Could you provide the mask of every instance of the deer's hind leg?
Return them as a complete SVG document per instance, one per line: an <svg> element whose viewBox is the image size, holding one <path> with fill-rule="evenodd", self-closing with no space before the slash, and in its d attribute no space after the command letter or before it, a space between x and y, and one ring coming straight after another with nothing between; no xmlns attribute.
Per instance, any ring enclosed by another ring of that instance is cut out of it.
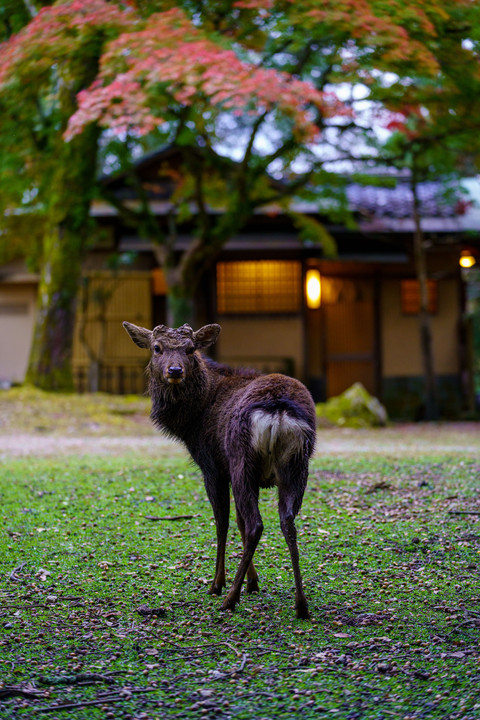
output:
<svg viewBox="0 0 480 720"><path fill-rule="evenodd" d="M301 507L308 476L308 463L302 457L296 456L289 461L286 466L279 468L279 484L278 488L280 525L290 553L295 583L295 606L297 618L306 619L310 617L300 569L297 533L294 521Z"/></svg>
<svg viewBox="0 0 480 720"><path fill-rule="evenodd" d="M263 531L263 525L258 506L259 488L258 482L259 470L256 463L250 458L244 458L241 462L232 463L231 472L232 489L238 514L240 518L240 530L244 527L243 534L244 545L242 556L232 585L222 605L222 610L233 609L240 599L241 588L248 569L253 566L252 562L254 554Z"/></svg>
<svg viewBox="0 0 480 720"><path fill-rule="evenodd" d="M259 592L258 575L252 559L249 565L246 574L247 578L246 589L247 593ZM245 549L245 524L243 518L237 508L236 513L236 518L238 527L242 538L242 542Z"/></svg>

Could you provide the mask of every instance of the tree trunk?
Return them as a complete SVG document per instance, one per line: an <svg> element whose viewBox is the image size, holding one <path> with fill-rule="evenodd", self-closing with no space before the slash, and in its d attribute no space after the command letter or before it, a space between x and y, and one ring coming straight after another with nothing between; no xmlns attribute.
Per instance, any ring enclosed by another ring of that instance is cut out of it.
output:
<svg viewBox="0 0 480 720"><path fill-rule="evenodd" d="M421 224L419 201L416 181L412 180L412 188L414 203L414 222L415 226L413 244L415 269L420 293L419 323L422 364L425 386L424 395L426 420L438 420L438 408L433 356L431 323L428 311L428 279L426 263L425 240Z"/></svg>
<svg viewBox="0 0 480 720"><path fill-rule="evenodd" d="M73 391L72 355L77 295L81 283L82 263L88 243L91 220L89 216L90 203L95 179L99 129L93 126L67 144L59 137L50 181L51 185L48 213L49 220L48 229L43 239L36 319L26 380L41 389L59 391Z"/></svg>
<svg viewBox="0 0 480 720"><path fill-rule="evenodd" d="M186 323L195 329L196 317L195 294L199 278L189 279L188 271L189 265L186 259L190 256L184 251L179 257L174 254L174 240L170 236L166 246L156 245L156 255L157 259L164 270L167 289L167 296L166 321L168 326L177 328Z"/></svg>
<svg viewBox="0 0 480 720"><path fill-rule="evenodd" d="M195 312L195 304L194 297L188 295L187 288L176 286L170 288L167 297L167 325L171 327L179 327L186 323L195 328L196 319Z"/></svg>
<svg viewBox="0 0 480 720"><path fill-rule="evenodd" d="M197 311L195 301L195 296L204 275L214 264L222 248L232 233L230 225L198 236L192 240L187 249L183 251L180 257L175 257L174 253L164 254L162 259L167 283L167 324L173 327L178 327L186 322L194 328L197 321ZM158 260L161 254L157 253Z"/></svg>
<svg viewBox="0 0 480 720"><path fill-rule="evenodd" d="M82 254L81 245L76 237L72 238L62 227L52 229L44 241L44 259L38 292L37 311L30 358L26 380L44 390L60 390L73 391L73 380L71 359L76 310L76 299L81 277L81 266Z"/></svg>
<svg viewBox="0 0 480 720"><path fill-rule="evenodd" d="M95 393L99 392L100 386L100 381L101 365L99 360L91 360L88 369L88 391L91 393Z"/></svg>

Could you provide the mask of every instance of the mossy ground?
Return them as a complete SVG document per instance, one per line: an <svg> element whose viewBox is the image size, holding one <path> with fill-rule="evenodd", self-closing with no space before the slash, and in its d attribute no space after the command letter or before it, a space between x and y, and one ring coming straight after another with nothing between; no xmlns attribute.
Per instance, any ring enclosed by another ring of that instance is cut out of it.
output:
<svg viewBox="0 0 480 720"><path fill-rule="evenodd" d="M134 434L149 435L154 433L148 418L150 402L147 398L135 395L117 396L104 393L76 395L72 393L49 393L26 385L6 390L0 390L0 433L16 431L41 433L82 434L90 436L100 434L105 435L120 434L125 435Z"/></svg>
<svg viewBox="0 0 480 720"><path fill-rule="evenodd" d="M256 557L262 592L244 596L236 612L220 613L221 599L206 594L214 570L215 528L199 471L181 456L158 460L131 454L117 457L71 456L60 459L4 458L0 465L1 537L0 544L0 714L3 719L43 716L51 718L163 718L340 718L344 720L480 718L480 521L479 484L480 452L462 456L449 450L438 454L381 452L381 444L376 454L325 454L312 462L309 486L297 525L304 578L312 616L311 623L294 619L291 563L278 523L275 492L264 491L260 500L265 529ZM226 554L230 581L242 550L238 531L232 526Z"/></svg>

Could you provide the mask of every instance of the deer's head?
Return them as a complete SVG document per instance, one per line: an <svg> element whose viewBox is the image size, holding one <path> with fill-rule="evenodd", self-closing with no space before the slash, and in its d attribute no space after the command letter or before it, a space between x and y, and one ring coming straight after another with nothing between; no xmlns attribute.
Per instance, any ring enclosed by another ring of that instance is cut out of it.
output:
<svg viewBox="0 0 480 720"><path fill-rule="evenodd" d="M196 351L208 348L216 342L221 329L218 324L208 324L196 331L186 324L176 329L160 325L151 330L123 321L123 326L135 344L142 348L149 349L151 353L150 370L157 380L172 385L179 385L185 381L198 365L198 358Z"/></svg>

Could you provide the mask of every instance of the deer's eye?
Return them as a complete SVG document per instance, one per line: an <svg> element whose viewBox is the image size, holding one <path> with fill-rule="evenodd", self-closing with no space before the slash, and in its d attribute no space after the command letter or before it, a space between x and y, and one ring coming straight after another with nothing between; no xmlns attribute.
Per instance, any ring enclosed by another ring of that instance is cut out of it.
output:
<svg viewBox="0 0 480 720"><path fill-rule="evenodd" d="M192 355L194 353L195 349L195 347L193 346L189 347L188 347L185 351L187 355Z"/></svg>
<svg viewBox="0 0 480 720"><path fill-rule="evenodd" d="M155 354L159 354L161 351L160 345L156 344L154 346L154 352Z"/></svg>

